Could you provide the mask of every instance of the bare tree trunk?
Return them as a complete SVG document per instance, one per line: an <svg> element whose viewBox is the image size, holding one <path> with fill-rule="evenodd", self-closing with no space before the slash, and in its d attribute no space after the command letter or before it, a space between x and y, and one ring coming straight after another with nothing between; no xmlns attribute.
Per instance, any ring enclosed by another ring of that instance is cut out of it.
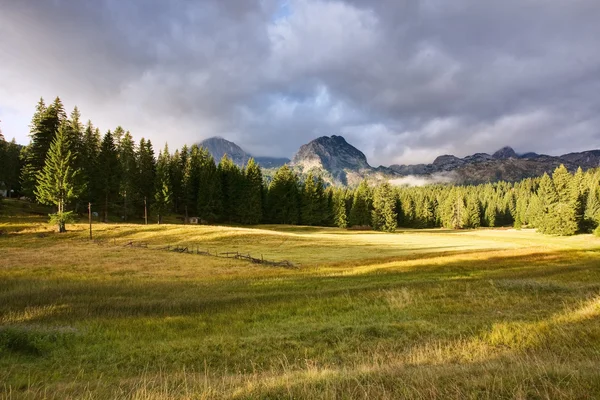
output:
<svg viewBox="0 0 600 400"><path fill-rule="evenodd" d="M104 222L106 223L108 219L108 193L105 197L104 215L103 223Z"/></svg>
<svg viewBox="0 0 600 400"><path fill-rule="evenodd" d="M58 223L58 229L59 233L63 233L66 232L64 217L64 202L60 201L58 205L58 218L59 216Z"/></svg>
<svg viewBox="0 0 600 400"><path fill-rule="evenodd" d="M124 197L124 206L123 215L125 220L128 220L127 200L127 194L125 190Z"/></svg>

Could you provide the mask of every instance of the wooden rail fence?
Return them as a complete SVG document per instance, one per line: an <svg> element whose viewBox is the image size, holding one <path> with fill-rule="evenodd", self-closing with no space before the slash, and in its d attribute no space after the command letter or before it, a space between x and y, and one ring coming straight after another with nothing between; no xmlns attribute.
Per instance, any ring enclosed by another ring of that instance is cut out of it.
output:
<svg viewBox="0 0 600 400"><path fill-rule="evenodd" d="M295 269L300 266L287 260L278 261L268 260L262 256L259 258L253 257L249 254L243 254L238 251L232 252L225 252L211 251L208 249L201 249L201 247L196 245L186 246L181 245L151 246L146 242L139 241L135 241L128 239L121 239L118 244L116 239L95 239L94 243L98 245L106 245L157 250L174 252L184 254L189 254L213 257L218 258L225 258L241 260L256 264L266 265L276 267L292 268ZM125 241L123 245L121 241Z"/></svg>

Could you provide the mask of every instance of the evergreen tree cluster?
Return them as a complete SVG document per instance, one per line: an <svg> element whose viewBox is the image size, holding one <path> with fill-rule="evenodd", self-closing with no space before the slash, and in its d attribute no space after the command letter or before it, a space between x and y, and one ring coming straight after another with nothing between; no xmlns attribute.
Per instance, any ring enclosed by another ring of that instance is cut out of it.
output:
<svg viewBox="0 0 600 400"><path fill-rule="evenodd" d="M507 226L536 228L539 232L555 235L572 235L576 233L590 232L600 224L600 169L584 172L580 168L573 175L562 164L550 175L546 174L538 178L528 178L516 183L500 182L474 186L431 186L415 188L398 188L398 226L414 228L443 227L454 229Z"/></svg>
<svg viewBox="0 0 600 400"><path fill-rule="evenodd" d="M76 107L68 118L59 98L47 107L42 99L38 104L31 125L31 144L19 152L17 145L0 139L1 181L12 187L19 186L18 171L21 175L22 191L38 201L55 205L60 213L69 208L82 214L90 201L103 219L140 220L147 209L150 220L160 223L168 214L199 218L203 223L254 224L264 223L367 228L390 232L400 227L466 229L501 226L532 227L544 233L556 235L570 235L594 230L600 223L600 170L570 172L562 165L551 175L525 179L516 183L499 182L474 186L433 185L422 187L395 187L387 183L370 185L366 179L355 188L327 187L319 175L310 173L302 178L287 165L278 169L268 184L259 166L252 159L241 169L227 155L216 163L207 149L195 145L170 152L167 145L156 155L151 141L142 138L136 143L129 132L119 127L102 135L89 120L85 125L80 122L80 113Z"/></svg>

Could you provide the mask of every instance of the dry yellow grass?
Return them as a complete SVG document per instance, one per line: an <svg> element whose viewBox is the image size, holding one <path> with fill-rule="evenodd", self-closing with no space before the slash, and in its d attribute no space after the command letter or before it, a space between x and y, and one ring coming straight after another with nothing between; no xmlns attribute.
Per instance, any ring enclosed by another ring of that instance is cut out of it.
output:
<svg viewBox="0 0 600 400"><path fill-rule="evenodd" d="M0 285L0 398L129 398L136 399L267 398L592 398L600 395L600 240L589 235L566 238L546 237L531 231L487 230L456 232L439 230L403 231L393 234L345 231L329 228L259 226L251 228L163 225L96 224L94 234L101 244L86 242L87 225L73 225L69 233L59 236L43 223L12 219L0 221ZM276 260L287 259L299 265L298 269L273 268L240 261L157 250L166 245L192 246L211 251L237 251ZM123 246L129 241L149 243L148 249Z"/></svg>

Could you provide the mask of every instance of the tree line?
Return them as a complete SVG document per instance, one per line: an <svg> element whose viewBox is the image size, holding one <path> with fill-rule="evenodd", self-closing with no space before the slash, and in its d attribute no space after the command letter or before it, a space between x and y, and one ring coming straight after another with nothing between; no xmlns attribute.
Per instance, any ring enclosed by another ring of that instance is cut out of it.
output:
<svg viewBox="0 0 600 400"><path fill-rule="evenodd" d="M370 184L366 179L355 188L327 186L319 175L310 173L302 178L287 165L278 169L269 181L253 159L241 168L225 155L217 164L207 149L194 145L170 152L167 144L156 154L151 141L142 138L136 143L130 132L118 127L103 134L90 122L84 123L76 106L68 117L61 100L57 98L47 106L43 99L39 101L30 126L31 143L22 149L13 142L0 141L1 180L6 185L41 203L54 205L57 212L52 216L62 232L69 218L87 211L90 202L104 220L138 220L147 214L152 221L161 223L165 215L175 214L187 221L188 217L198 217L203 223L252 224L266 223L367 228L391 232L399 227L464 229L495 226L533 227L546 234L569 235L596 229L600 219L600 170L570 172L562 165L551 174L514 183L502 182L471 186L433 185L422 187L395 187L386 182Z"/></svg>
<svg viewBox="0 0 600 400"><path fill-rule="evenodd" d="M13 138L10 142L6 140L0 129L0 190L6 190L7 194L7 197L11 197L13 193L18 193L20 190L20 178L19 174L22 168L20 156L21 148Z"/></svg>

